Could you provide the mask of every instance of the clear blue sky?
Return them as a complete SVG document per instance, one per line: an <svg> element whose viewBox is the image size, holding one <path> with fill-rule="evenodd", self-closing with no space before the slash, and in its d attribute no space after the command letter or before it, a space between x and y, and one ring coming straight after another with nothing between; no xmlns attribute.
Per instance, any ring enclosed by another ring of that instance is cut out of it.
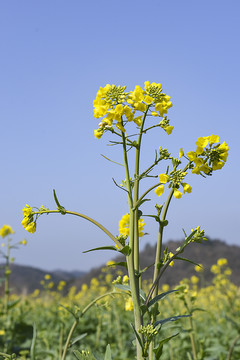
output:
<svg viewBox="0 0 240 360"><path fill-rule="evenodd" d="M112 183L112 176L119 182L125 178L121 168L105 160L100 153L121 162L120 152L107 145L107 137L98 140L93 137L93 132L99 121L93 117L92 102L99 87L108 83L126 85L129 91L148 80L162 83L165 92L171 96L174 107L168 112L175 132L170 136L157 130L152 139L147 135L143 150L143 162L152 161L155 148L163 146L177 156L180 146L187 151L195 149L195 142L199 136L218 134L221 141L226 141L230 148L228 161L225 167L205 180L201 177L192 175L187 179L193 188L193 193L173 202L168 216L169 224L165 233L165 240L182 238L182 227L187 231L201 224L209 237L222 239L230 244L239 244L239 79L240 52L239 47L240 26L239 21L240 1L151 1L58 1L1 1L0 8L0 113L1 131L0 152L1 156L0 225L9 224L16 230L15 240L28 239L28 245L14 253L17 263L36 266L49 270L57 268L86 270L103 263L115 254L108 252L82 254L83 251L93 247L112 244L110 240L89 222L68 216L50 215L39 218L37 232L32 236L21 227L22 209L24 205L55 207L51 190L55 188L61 202L67 209L84 213L103 223L114 234L118 234L118 221L127 210L127 203L122 192ZM142 239L142 248L148 241L152 244L156 241L155 224L148 220L145 230L150 234ZM150 212L150 207L143 207L143 211ZM158 199L153 197L152 208Z"/></svg>

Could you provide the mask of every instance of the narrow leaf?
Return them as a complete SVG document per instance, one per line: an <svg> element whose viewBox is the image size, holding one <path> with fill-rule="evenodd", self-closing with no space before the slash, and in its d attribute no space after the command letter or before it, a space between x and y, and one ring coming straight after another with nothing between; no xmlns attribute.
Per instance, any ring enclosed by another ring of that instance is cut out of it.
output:
<svg viewBox="0 0 240 360"><path fill-rule="evenodd" d="M86 334L88 333L84 333L78 336L72 340L71 345L72 345L81 340L88 335Z"/></svg>
<svg viewBox="0 0 240 360"><path fill-rule="evenodd" d="M153 350L155 354L155 359L158 360L159 360L162 354L163 346L164 344L168 342L174 337L178 335L180 333L176 333L178 334L175 334L171 336L160 341L157 347L156 346Z"/></svg>
<svg viewBox="0 0 240 360"><path fill-rule="evenodd" d="M112 360L111 352L111 348L109 344L108 344L106 348L106 350L104 360Z"/></svg>
<svg viewBox="0 0 240 360"><path fill-rule="evenodd" d="M175 259L182 260L193 264L197 266L201 266L199 264L193 261L186 258L180 257L176 256L178 257L175 257Z"/></svg>
<svg viewBox="0 0 240 360"><path fill-rule="evenodd" d="M119 266L125 267L127 270L127 263L125 262L116 262L116 263L108 265L108 267Z"/></svg>
<svg viewBox="0 0 240 360"><path fill-rule="evenodd" d="M114 246L106 246L102 247L99 247L84 251L83 252L83 253L87 253L92 251L103 250L109 250L118 251L116 247Z"/></svg>
<svg viewBox="0 0 240 360"><path fill-rule="evenodd" d="M190 314L188 315L182 315L170 317L162 320L160 320L156 322L155 322L154 326L157 326L159 324L163 325L165 323L172 321L176 321L181 318L188 317L192 316Z"/></svg>
<svg viewBox="0 0 240 360"><path fill-rule="evenodd" d="M114 284L115 287L119 289L124 291L128 291L131 292L131 289L129 285L118 284Z"/></svg>
<svg viewBox="0 0 240 360"><path fill-rule="evenodd" d="M141 345L142 350L144 350L142 342L140 337L135 328L133 324L131 322L131 326L139 343L140 347Z"/></svg>
<svg viewBox="0 0 240 360"><path fill-rule="evenodd" d="M107 160L116 164L121 165L119 166L124 166L124 165L114 161L106 157L105 155L101 154L101 156L102 156Z"/></svg>
<svg viewBox="0 0 240 360"><path fill-rule="evenodd" d="M158 301L162 299L168 295L168 294L178 291L176 290L169 290L169 291L162 293L153 298L148 304L148 307L150 307Z"/></svg>

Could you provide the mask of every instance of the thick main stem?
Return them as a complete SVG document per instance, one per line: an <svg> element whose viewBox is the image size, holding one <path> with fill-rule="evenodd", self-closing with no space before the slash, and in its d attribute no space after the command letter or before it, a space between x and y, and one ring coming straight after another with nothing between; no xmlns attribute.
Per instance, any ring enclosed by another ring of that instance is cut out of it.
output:
<svg viewBox="0 0 240 360"><path fill-rule="evenodd" d="M135 323L135 328L137 332L140 328L142 324L142 317L140 307L140 301L139 292L138 279L135 274L134 257L134 253L139 250L134 248L134 216L132 194L132 188L129 170L127 155L126 142L125 134L122 132L123 148L123 152L125 171L126 181L126 185L128 193L129 217L129 245L132 252L126 257L129 275L131 291L133 304ZM136 338L137 356L137 360L143 360L142 351L141 346ZM142 334L139 335L143 344L143 338Z"/></svg>

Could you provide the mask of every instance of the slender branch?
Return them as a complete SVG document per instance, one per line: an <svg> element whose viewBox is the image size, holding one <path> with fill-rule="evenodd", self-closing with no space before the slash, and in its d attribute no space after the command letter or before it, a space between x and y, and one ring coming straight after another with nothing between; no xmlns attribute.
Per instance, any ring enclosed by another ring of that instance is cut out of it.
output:
<svg viewBox="0 0 240 360"><path fill-rule="evenodd" d="M68 214L77 216L85 219L91 222L101 229L104 232L112 239L119 248L121 250L123 247L123 245L115 238L113 234L109 231L102 225L95 220L83 214L77 212L69 211L65 210L65 214ZM57 213L61 213L61 210L42 210L40 211L35 211L34 214L42 214Z"/></svg>

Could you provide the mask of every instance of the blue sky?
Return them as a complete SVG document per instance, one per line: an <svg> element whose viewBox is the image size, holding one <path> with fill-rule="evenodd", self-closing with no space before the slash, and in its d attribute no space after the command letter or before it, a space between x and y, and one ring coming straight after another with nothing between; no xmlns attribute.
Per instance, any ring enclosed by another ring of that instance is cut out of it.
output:
<svg viewBox="0 0 240 360"><path fill-rule="evenodd" d="M98 140L93 137L93 132L99 121L93 117L92 102L99 87L106 84L127 85L127 90L133 90L136 85L143 85L146 80L162 83L164 91L172 97L173 107L168 114L174 129L172 136L157 131L144 139L142 161L147 164L153 159L155 150L161 145L177 156L181 146L187 151L195 149L195 142L199 136L218 134L221 141L226 141L230 148L228 162L224 168L206 179L195 175L189 176L188 182L193 186L193 192L179 200L174 200L168 215L169 224L165 232L165 240L183 238L182 227L187 231L201 224L209 237L223 240L230 244L239 244L239 154L239 15L240 5L238 1L149 1L58 1L15 1L1 2L0 7L0 98L1 140L0 144L1 164L0 212L1 224L9 224L15 229L15 241L27 238L28 245L14 253L17 263L35 266L50 270L58 268L86 270L103 263L115 255L109 252L82 254L83 251L93 247L112 244L109 239L91 224L69 216L49 215L39 218L37 232L32 236L21 227L22 209L24 205L55 207L51 189L56 189L60 201L67 209L84 213L103 223L114 234L118 234L118 221L127 210L127 202L122 193L112 182L112 176L119 182L125 177L121 168L105 160L100 154L121 162L120 149L107 146L108 136ZM156 239L155 224L148 221L145 229L150 234L142 239L142 248L149 241L152 245ZM149 213L158 200L153 196L152 208L148 205L142 209Z"/></svg>

